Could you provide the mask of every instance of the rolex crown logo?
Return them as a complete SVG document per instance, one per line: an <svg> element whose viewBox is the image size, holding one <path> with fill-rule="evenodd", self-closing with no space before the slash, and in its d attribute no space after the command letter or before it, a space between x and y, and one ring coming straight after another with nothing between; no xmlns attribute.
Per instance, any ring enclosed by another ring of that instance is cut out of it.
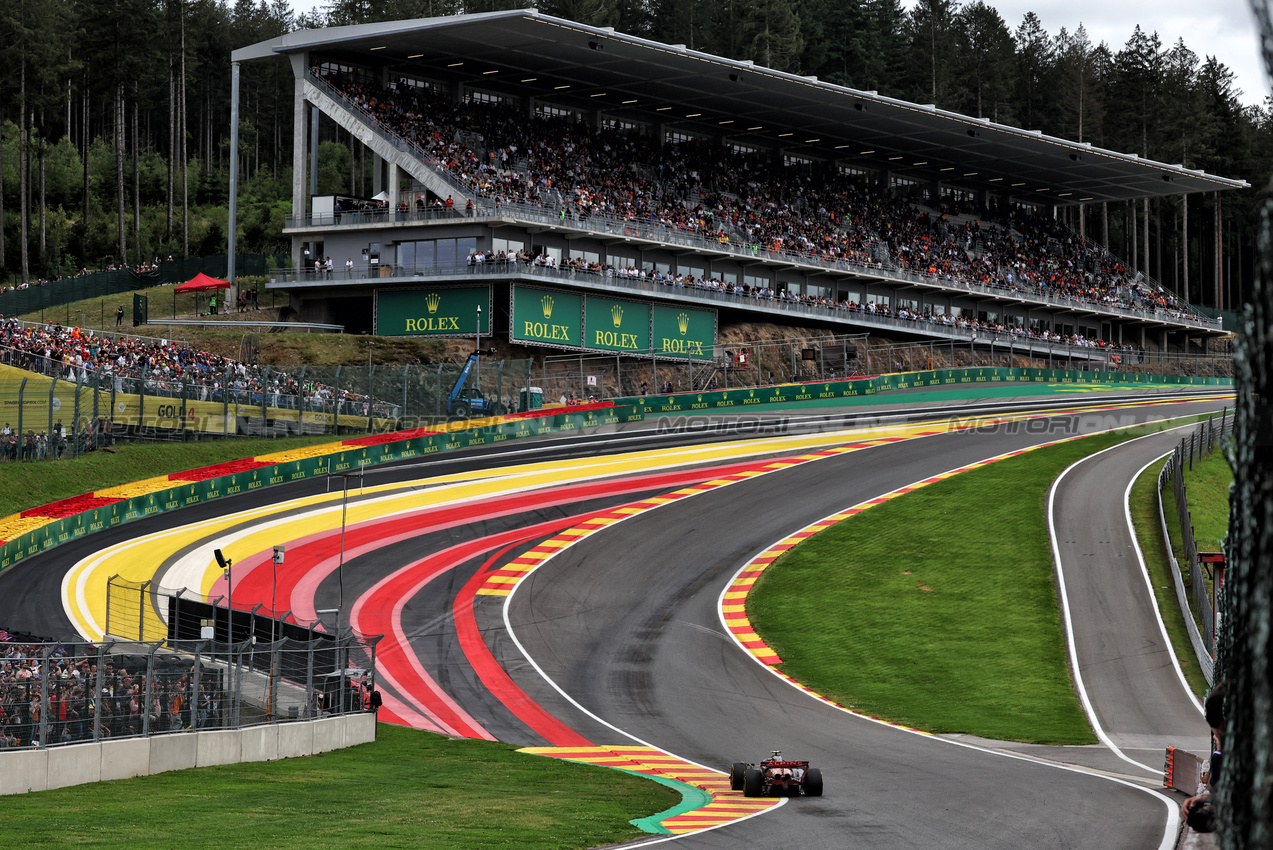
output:
<svg viewBox="0 0 1273 850"><path fill-rule="evenodd" d="M430 293L426 298L426 303L427 309L430 314L436 313L440 304L441 296L437 293Z"/></svg>
<svg viewBox="0 0 1273 850"><path fill-rule="evenodd" d="M689 316L683 312L678 314L677 321L680 334L684 336L687 332L689 323Z"/></svg>
<svg viewBox="0 0 1273 850"><path fill-rule="evenodd" d="M541 300L541 303L544 319L551 319L554 303L553 297L549 295L545 295Z"/></svg>
<svg viewBox="0 0 1273 850"><path fill-rule="evenodd" d="M623 309L620 305L616 304L611 307L611 314L614 327L618 329L621 325L623 313Z"/></svg>

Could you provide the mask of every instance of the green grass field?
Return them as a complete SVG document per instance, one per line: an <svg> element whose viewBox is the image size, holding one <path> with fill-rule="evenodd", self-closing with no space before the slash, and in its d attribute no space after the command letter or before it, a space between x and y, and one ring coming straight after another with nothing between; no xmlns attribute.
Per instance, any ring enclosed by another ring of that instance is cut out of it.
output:
<svg viewBox="0 0 1273 850"><path fill-rule="evenodd" d="M678 792L652 781L616 771L515 752L512 746L482 741L458 740L381 723L377 742L305 758L189 770L5 798L3 823L16 845L28 847L129 848L219 847L280 850L422 848L433 850L481 850L485 848L527 848L531 850L567 850L623 841L645 834L627 821L666 810L681 801Z"/></svg>
<svg viewBox="0 0 1273 850"><path fill-rule="evenodd" d="M1125 436L1099 435L1030 453L948 479L875 507L808 540L765 571L749 599L748 612L758 631L784 660L783 671L822 694L864 713L934 732L974 734L988 738L1054 744L1080 744L1096 742L1072 688L1056 596L1044 512L1045 493L1055 477L1078 458L1121 441Z"/></svg>
<svg viewBox="0 0 1273 850"><path fill-rule="evenodd" d="M1192 469L1185 468L1184 474L1197 547L1201 551L1220 551L1228 529L1229 509L1229 489L1234 479L1233 473L1223 453L1217 449L1200 461L1196 459Z"/></svg>
<svg viewBox="0 0 1273 850"><path fill-rule="evenodd" d="M0 518L29 508L104 488L226 461L335 441L336 436L272 439L205 440L187 443L134 443L117 445L113 453L101 450L91 452L79 458L32 462L12 462L0 464Z"/></svg>
<svg viewBox="0 0 1273 850"><path fill-rule="evenodd" d="M1221 451L1217 450L1200 460L1196 458L1191 470L1186 462L1184 474L1196 544L1199 551L1221 551L1228 527L1229 487L1233 480L1233 473ZM1163 512L1173 553L1184 572L1183 578L1187 589L1191 584L1174 490L1170 485L1163 489ZM1200 615L1191 608L1190 613L1199 629L1203 627ZM1209 586L1212 581L1204 576Z"/></svg>

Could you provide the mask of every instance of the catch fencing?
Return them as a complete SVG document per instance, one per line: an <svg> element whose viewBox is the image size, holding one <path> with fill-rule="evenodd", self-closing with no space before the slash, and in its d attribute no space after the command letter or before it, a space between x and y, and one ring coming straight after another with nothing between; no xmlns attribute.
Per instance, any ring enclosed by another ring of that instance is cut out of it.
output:
<svg viewBox="0 0 1273 850"><path fill-rule="evenodd" d="M1178 595L1187 620L1192 625L1191 610L1201 622L1201 629L1190 628L1212 658L1215 652L1217 599L1213 587L1214 576L1209 575L1199 557L1184 476L1184 472L1221 445L1226 435L1232 436L1233 414L1226 410L1218 417L1210 417L1181 441L1172 452L1160 472L1158 481L1159 507L1169 559L1176 579ZM1187 563L1182 565L1178 562L1166 527L1162 493L1169 485L1174 497L1181 538L1181 549ZM1203 658L1204 671L1210 681L1210 658Z"/></svg>
<svg viewBox="0 0 1273 850"><path fill-rule="evenodd" d="M365 433L417 427L451 419L453 411L448 400L463 371L463 364L340 366L303 366L293 370L231 363L220 370L188 370L183 377L162 377L80 367L30 352L0 347L0 401L6 433L0 433L0 460L31 461L81 456L85 452L122 441L182 441L212 437L268 437ZM466 375L465 387L480 386L483 394L511 408L530 375L531 360L489 361Z"/></svg>
<svg viewBox="0 0 1273 850"><path fill-rule="evenodd" d="M47 642L30 644L0 643L4 666L0 678L0 748L34 748L198 731L236 729L281 722L300 722L370 710L369 695L375 686L374 659L376 640L352 635L329 637L317 634L307 641L283 636L271 642L257 640L171 639L160 641L128 641L108 638L99 643Z"/></svg>
<svg viewBox="0 0 1273 850"><path fill-rule="evenodd" d="M719 342L710 361L660 354L642 356L592 353L545 356L529 377L542 390L545 402L594 396L599 400L770 386L778 384L840 380L846 378L950 369L989 367L1080 370L1092 369L1091 363L1074 350L1060 352L1024 341L953 340L879 345L866 334L829 334L819 337L751 342ZM1121 352L1116 362L1102 362L1101 371L1141 375L1168 375L1219 378L1232 378L1231 357L1147 352Z"/></svg>
<svg viewBox="0 0 1273 850"><path fill-rule="evenodd" d="M223 279L228 271L227 254L162 261L153 271L136 272L131 269L111 269L0 292L0 315L7 316L23 315L93 298L99 298L149 287L186 282L200 273ZM290 256L283 254L236 254L236 274L240 276L263 276L290 263ZM68 314L66 318L69 325L72 317Z"/></svg>

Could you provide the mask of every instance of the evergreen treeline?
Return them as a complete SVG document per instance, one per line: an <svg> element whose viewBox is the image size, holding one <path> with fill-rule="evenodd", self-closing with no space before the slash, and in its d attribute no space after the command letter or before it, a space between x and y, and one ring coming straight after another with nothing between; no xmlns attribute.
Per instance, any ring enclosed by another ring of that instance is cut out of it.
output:
<svg viewBox="0 0 1273 850"><path fill-rule="evenodd" d="M549 0L538 6L545 13L843 84L1249 181L1252 191L1211 196L1151 202L1147 240L1143 205L1133 218L1126 204L1084 216L1089 237L1103 239L1106 219L1112 249L1137 265L1197 303L1213 304L1216 275L1223 274L1226 306L1234 304L1251 275L1257 199L1273 155L1273 105L1243 106L1231 72L1217 57L1199 57L1181 41L1169 46L1139 26L1120 47L1092 43L1082 26L1050 34L1032 12L1013 26L983 1L922 0L909 12L896 0ZM0 5L0 265L9 277L48 277L115 262L224 251L231 50L293 29L495 10L524 4L500 0L335 0L316 13L297 17L286 0L8 0ZM284 60L246 63L242 70L240 247L251 252L281 249L283 216L289 211L292 82ZM330 126L320 150L320 189L347 191L369 183L363 158ZM1223 247L1223 268L1217 268L1217 227Z"/></svg>

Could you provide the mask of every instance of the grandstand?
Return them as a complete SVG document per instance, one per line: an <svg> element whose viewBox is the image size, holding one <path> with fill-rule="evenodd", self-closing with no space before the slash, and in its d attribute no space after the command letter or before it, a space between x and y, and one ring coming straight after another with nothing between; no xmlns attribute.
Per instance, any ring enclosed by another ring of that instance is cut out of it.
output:
<svg viewBox="0 0 1273 850"><path fill-rule="evenodd" d="M932 340L986 341L1102 362L1147 351L1204 351L1225 329L1082 234L1116 208L1148 198L1246 187L1245 183L838 86L521 10L295 32L233 52L236 81L240 62L287 55L295 76L293 210L284 228L292 240L293 269L271 280L305 322L339 322L352 332L457 337L494 334L515 343L571 350L709 360L716 357L721 323L759 321ZM375 162L372 198L317 193L317 139L325 119L365 146Z"/></svg>

